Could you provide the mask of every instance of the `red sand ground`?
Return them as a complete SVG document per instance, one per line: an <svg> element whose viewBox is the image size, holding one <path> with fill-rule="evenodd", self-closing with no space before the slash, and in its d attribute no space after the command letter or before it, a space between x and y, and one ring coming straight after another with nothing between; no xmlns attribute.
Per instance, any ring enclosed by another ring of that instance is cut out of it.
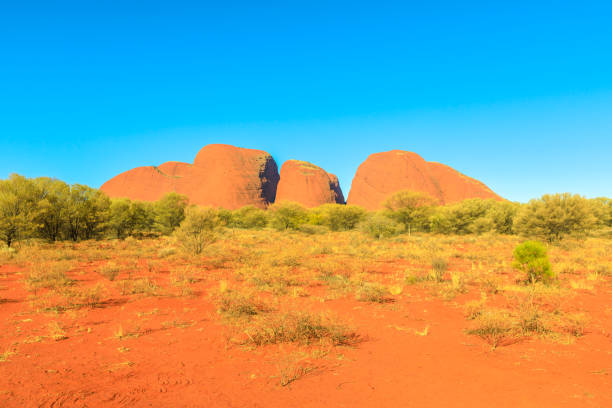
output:
<svg viewBox="0 0 612 408"><path fill-rule="evenodd" d="M610 286L600 287L597 293L581 292L571 300L572 304L591 315L592 320L587 333L573 344L565 345L534 339L493 350L478 338L464 334L467 323L461 309L454 304L431 297L420 287L411 286L394 303L378 304L358 302L351 298L328 301L317 305L322 309L331 309L354 325L364 340L353 347L337 347L325 358L310 360L314 370L285 388L279 385L278 352L290 352L291 346L268 346L251 350L235 345L227 347L225 329L206 294L212 283L195 283L196 296L192 298L148 297L123 297L114 292L101 308L81 310L60 315L33 313L17 267L4 265L0 267L0 351L11 350L16 352L0 363L0 407L396 407L612 407L612 354ZM47 335L47 323L56 320L66 327L66 340L55 341L48 338L28 343L28 339ZM93 262L70 275L82 285L92 284L103 279L92 271ZM137 332L139 336L119 339L114 336L120 324L126 334ZM427 335L417 335L427 327Z"/></svg>

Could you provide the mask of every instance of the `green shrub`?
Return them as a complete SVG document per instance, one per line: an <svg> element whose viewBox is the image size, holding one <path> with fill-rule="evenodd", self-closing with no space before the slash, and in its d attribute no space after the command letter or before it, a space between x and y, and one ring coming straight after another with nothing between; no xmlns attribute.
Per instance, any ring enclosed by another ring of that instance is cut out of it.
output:
<svg viewBox="0 0 612 408"><path fill-rule="evenodd" d="M324 204L312 210L311 213L310 222L316 224L326 226L332 231L344 231L354 229L364 217L366 215L366 211L362 208L358 206L337 204Z"/></svg>
<svg viewBox="0 0 612 408"><path fill-rule="evenodd" d="M432 269L429 275L429 279L438 282L442 282L448 267L448 263L446 259L439 257L434 257L431 263L432 265Z"/></svg>
<svg viewBox="0 0 612 408"><path fill-rule="evenodd" d="M550 242L557 241L570 234L583 234L597 226L597 221L591 201L581 196L565 193L563 194L545 195L541 198L532 200L521 208L516 218L514 227L516 231L526 236L534 236L543 238Z"/></svg>
<svg viewBox="0 0 612 408"><path fill-rule="evenodd" d="M280 231L284 230L293 229L293 230L297 229L308 221L308 213L307 209L297 203L286 201L282 202L271 205L269 209L271 213L271 218L270 223L272 227Z"/></svg>
<svg viewBox="0 0 612 408"><path fill-rule="evenodd" d="M393 220L380 213L374 213L360 224L360 230L365 233L377 239L390 237L398 234L401 228L399 224Z"/></svg>
<svg viewBox="0 0 612 408"><path fill-rule="evenodd" d="M387 209L389 218L391 218L404 226L404 230L409 234L415 230L427 230L429 226L429 217L432 215L434 207L438 204L438 200L425 193L406 190L393 193L384 203L384 207Z"/></svg>
<svg viewBox="0 0 612 408"><path fill-rule="evenodd" d="M249 205L233 211L229 226L233 227L251 229L260 229L265 227L268 223L268 215L265 210Z"/></svg>
<svg viewBox="0 0 612 408"><path fill-rule="evenodd" d="M547 249L542 243L534 241L526 241L515 248L513 253L514 257L513 267L525 273L527 281L534 283L537 281L547 282L551 281L554 277L549 259L548 260Z"/></svg>
<svg viewBox="0 0 612 408"><path fill-rule="evenodd" d="M200 254L206 246L216 241L220 225L220 221L217 210L209 207L198 207L194 206L187 209L185 218L175 233L176 236L181 245L189 252L196 254Z"/></svg>
<svg viewBox="0 0 612 408"><path fill-rule="evenodd" d="M169 235L178 227L185 218L186 214L185 213L189 200L187 196L182 195L175 193L168 193L154 204L155 212L155 225L158 230L164 234Z"/></svg>

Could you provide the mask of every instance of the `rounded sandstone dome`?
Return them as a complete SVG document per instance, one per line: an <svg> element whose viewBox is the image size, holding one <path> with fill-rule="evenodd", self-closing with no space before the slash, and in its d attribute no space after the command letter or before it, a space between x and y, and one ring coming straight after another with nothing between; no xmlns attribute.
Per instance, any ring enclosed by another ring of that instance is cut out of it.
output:
<svg viewBox="0 0 612 408"><path fill-rule="evenodd" d="M288 160L282 165L280 173L280 179L277 191L276 201L291 201L299 203L307 207L313 207L328 203L344 203L344 197L341 190L336 176L328 173L323 169L315 165L308 162L295 160Z"/></svg>
<svg viewBox="0 0 612 408"><path fill-rule="evenodd" d="M377 210L382 208L384 202L391 194L403 190L408 190L426 193L438 200L442 204L446 204L460 201L470 198L490 198L502 200L499 196L482 183L440 163L428 162L416 153L398 150L372 154L359 166L354 178L347 202L351 204L358 205L370 210Z"/></svg>

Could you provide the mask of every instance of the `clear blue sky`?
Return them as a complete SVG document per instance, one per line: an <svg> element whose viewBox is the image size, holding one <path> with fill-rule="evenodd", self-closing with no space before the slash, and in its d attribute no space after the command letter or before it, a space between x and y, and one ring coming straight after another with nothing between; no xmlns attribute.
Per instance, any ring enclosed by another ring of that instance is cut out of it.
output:
<svg viewBox="0 0 612 408"><path fill-rule="evenodd" d="M210 143L226 143L269 151L279 163L292 158L310 161L338 175L346 195L356 168L371 153L393 149L416 151L427 160L442 162L484 182L507 199L522 201L550 192L572 192L590 196L612 196L612 3L608 1L512 1L348 2L336 1L280 2L28 1L3 2L0 20L0 179L14 172L30 176L51 176L96 187L118 173L140 165L156 165L169 160L192 161L199 148Z"/></svg>

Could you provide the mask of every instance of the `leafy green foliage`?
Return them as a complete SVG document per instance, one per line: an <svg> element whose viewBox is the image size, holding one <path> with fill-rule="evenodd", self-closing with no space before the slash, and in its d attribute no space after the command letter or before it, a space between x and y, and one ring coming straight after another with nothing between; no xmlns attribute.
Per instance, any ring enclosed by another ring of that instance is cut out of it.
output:
<svg viewBox="0 0 612 408"><path fill-rule="evenodd" d="M485 200L476 198L465 200L461 202L437 208L435 212L430 218L430 227L432 232L447 234L481 234L487 232L495 232L503 234L511 234L513 230L513 224L515 215L518 209L518 204L509 202L501 202L490 199Z"/></svg>
<svg viewBox="0 0 612 408"><path fill-rule="evenodd" d="M593 213L593 207L590 201L582 196L563 193L564 194L545 195L538 199L531 200L528 204L522 207L515 221L515 230L524 235L544 238L550 242L557 241L569 234L583 234L596 226L596 218Z"/></svg>
<svg viewBox="0 0 612 408"><path fill-rule="evenodd" d="M344 231L354 229L365 216L366 212L364 209L358 206L337 204L325 204L311 210L309 222L317 225L321 225L327 227L332 231Z"/></svg>
<svg viewBox="0 0 612 408"><path fill-rule="evenodd" d="M527 281L534 283L537 281L550 282L554 277L549 259L548 258L546 247L542 243L535 241L526 241L516 247L513 253L514 257L513 267L525 273Z"/></svg>
<svg viewBox="0 0 612 408"><path fill-rule="evenodd" d="M286 201L273 204L269 209L271 212L270 221L270 225L277 230L286 230L290 229L297 230L303 224L307 223L308 219L308 213L307 209L297 203Z"/></svg>
<svg viewBox="0 0 612 408"><path fill-rule="evenodd" d="M188 199L186 196L174 193L167 194L155 203L155 223L156 227L162 234L169 235L178 227L185 218L185 210L188 204Z"/></svg>
<svg viewBox="0 0 612 408"><path fill-rule="evenodd" d="M388 212L388 217L403 225L405 230L410 234L414 230L427 230L429 226L429 217L432 215L434 206L438 204L437 200L427 194L419 192L405 190L397 192L392 195L383 203Z"/></svg>
<svg viewBox="0 0 612 408"><path fill-rule="evenodd" d="M251 229L257 229L264 228L268 223L268 215L265 210L249 205L234 211L231 216L231 220L228 225L232 227Z"/></svg>
<svg viewBox="0 0 612 408"><path fill-rule="evenodd" d="M208 207L202 207L192 206L187 208L184 219L180 226L175 232L176 237L186 250L194 254L200 254L206 246L214 242L217 237L221 222L219 217L218 210Z"/></svg>
<svg viewBox="0 0 612 408"><path fill-rule="evenodd" d="M401 226L395 221L381 213L373 213L359 225L361 231L377 239L385 238L393 236L400 232Z"/></svg>
<svg viewBox="0 0 612 408"><path fill-rule="evenodd" d="M12 174L8 180L0 180L0 238L9 248L16 241L31 234L35 229L34 221L37 201L36 187L32 181L20 175Z"/></svg>
<svg viewBox="0 0 612 408"><path fill-rule="evenodd" d="M84 185L76 184L71 186L66 222L69 235L71 239L75 241L81 238L89 239L98 238L103 234L109 220L110 214L110 207L111 201L105 194L100 191Z"/></svg>

